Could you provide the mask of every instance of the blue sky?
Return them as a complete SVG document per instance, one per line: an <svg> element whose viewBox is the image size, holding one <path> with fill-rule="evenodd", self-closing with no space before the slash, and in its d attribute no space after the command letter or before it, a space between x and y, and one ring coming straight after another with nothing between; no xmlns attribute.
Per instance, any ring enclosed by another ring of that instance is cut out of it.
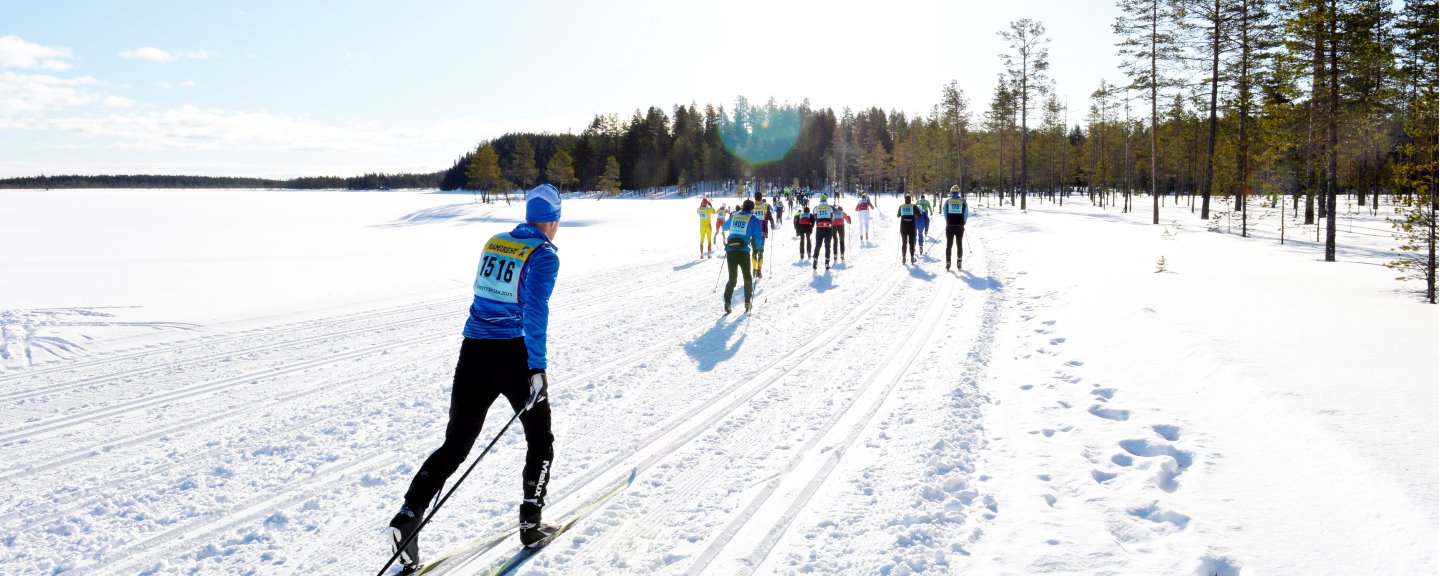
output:
<svg viewBox="0 0 1440 576"><path fill-rule="evenodd" d="M1110 25L1117 11L1113 2L1049 0L1005 2L909 0L878 2L747 0L720 2L606 1L463 2L459 1L131 2L0 0L0 177L41 174L156 173L281 177L443 169L475 143L511 131L580 132L597 112L628 116L637 108L694 102L730 105L738 94L755 101L809 99L814 107L875 106L922 114L938 101L941 85L957 78L978 113L990 98L1004 47L996 32L1018 17L1039 18L1049 29L1052 70L1060 94L1070 96L1072 123L1084 116L1085 98L1102 77L1120 82Z"/></svg>

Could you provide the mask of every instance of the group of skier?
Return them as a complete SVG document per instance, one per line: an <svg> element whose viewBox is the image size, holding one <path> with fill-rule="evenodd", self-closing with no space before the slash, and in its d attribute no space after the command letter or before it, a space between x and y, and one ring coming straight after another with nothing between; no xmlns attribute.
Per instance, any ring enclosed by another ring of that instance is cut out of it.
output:
<svg viewBox="0 0 1440 576"><path fill-rule="evenodd" d="M714 245L706 243L714 234L723 233L727 260L728 278L723 298L725 313L730 312L738 271L743 271L745 307L750 311L754 279L763 278L764 247L771 229L778 227L784 204L778 201L768 204L762 193L756 192L753 200L746 200L733 212L727 212L723 204L718 212L711 208L709 198L702 198L699 210L701 221L701 257L706 258ZM932 212L945 218L946 249L945 259L947 272L952 267L950 256L953 248L955 254L954 267L960 270L963 251L961 244L969 210L958 186L952 186L949 197L933 207L923 195L916 203L907 194L896 212L900 222L902 265L917 265L916 244L923 255ZM792 219L800 260L810 260L812 270L819 270L823 250L825 270L830 270L832 260L844 262L846 255L847 225L853 222L849 214L825 194L820 195L813 211L803 195L791 193L787 188L786 199L798 197L802 200ZM860 229L858 234L862 242L869 242L871 212L878 210L878 204L866 194L862 194L854 207ZM711 232L710 219L716 216L715 233Z"/></svg>
<svg viewBox="0 0 1440 576"><path fill-rule="evenodd" d="M491 405L503 395L525 431L526 450L518 528L520 543L527 548L542 546L564 529L541 521L554 452L547 371L547 341L549 302L559 270L558 249L554 243L561 215L559 191L547 183L526 193L525 221L509 232L494 235L484 245L473 286L473 297L451 389L448 423L443 444L424 461L407 487L400 509L390 521L386 537L405 574L419 570L418 532L445 500L440 494L443 484L467 458ZM730 211L724 204L717 209L705 198L698 208L702 257L707 257L717 235L723 234L729 278L724 293L724 311L729 314L738 271L743 276L745 309L752 310L753 277L762 277L765 245L770 229L777 228L784 208L778 200L771 204L759 192ZM823 246L827 271L833 255L843 262L850 215L822 193L812 212L804 194L787 194L786 199L799 198L800 209L792 216L802 261L808 256L816 271ZM923 197L917 205L907 195L897 214L901 221L902 263L913 262L917 232L923 239L932 207ZM949 270L952 245L956 250L955 266L959 268L963 252L960 247L969 210L957 187L951 187L951 194L937 209L946 219L946 266ZM862 241L869 242L870 212L879 208L869 196L862 194L855 207Z"/></svg>

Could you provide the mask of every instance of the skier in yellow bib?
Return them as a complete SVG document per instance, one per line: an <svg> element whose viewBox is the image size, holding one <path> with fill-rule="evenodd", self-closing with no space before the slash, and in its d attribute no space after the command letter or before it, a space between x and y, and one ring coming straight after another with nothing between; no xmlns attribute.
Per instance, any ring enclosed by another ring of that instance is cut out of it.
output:
<svg viewBox="0 0 1440 576"><path fill-rule="evenodd" d="M754 201L753 218L761 224L762 238L768 239L768 231L775 225L775 218L770 205L766 203L762 193L758 191L754 194ZM753 271L755 278L763 278L763 263L764 253L763 244L752 253Z"/></svg>
<svg viewBox="0 0 1440 576"><path fill-rule="evenodd" d="M711 219L715 214L715 210L708 199L702 197L701 203L697 210L700 224L700 258L706 258L713 250L713 237L711 227Z"/></svg>

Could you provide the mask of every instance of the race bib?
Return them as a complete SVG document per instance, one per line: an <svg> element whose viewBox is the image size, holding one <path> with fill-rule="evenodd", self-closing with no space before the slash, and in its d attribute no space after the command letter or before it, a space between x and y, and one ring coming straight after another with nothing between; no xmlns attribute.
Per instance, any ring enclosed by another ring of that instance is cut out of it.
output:
<svg viewBox="0 0 1440 576"><path fill-rule="evenodd" d="M514 238L508 234L499 234L489 240L482 254L473 288L475 296L498 302L517 304L520 278L524 265L544 240L522 240Z"/></svg>
<svg viewBox="0 0 1440 576"><path fill-rule="evenodd" d="M959 201L948 201L946 206L948 214L963 214L963 202Z"/></svg>
<svg viewBox="0 0 1440 576"><path fill-rule="evenodd" d="M730 219L727 225L728 229L728 236L746 236L750 216L742 215L736 215Z"/></svg>
<svg viewBox="0 0 1440 576"><path fill-rule="evenodd" d="M826 206L817 207L816 213L816 217L820 219L832 219L832 211L830 207Z"/></svg>
<svg viewBox="0 0 1440 576"><path fill-rule="evenodd" d="M709 213L709 209L706 207L702 207L697 210L697 213L700 219L708 221Z"/></svg>
<svg viewBox="0 0 1440 576"><path fill-rule="evenodd" d="M766 216L767 206L757 206L753 212L754 216L757 220L764 220Z"/></svg>
<svg viewBox="0 0 1440 576"><path fill-rule="evenodd" d="M910 205L902 205L900 208L900 214L903 216L914 216L914 207Z"/></svg>

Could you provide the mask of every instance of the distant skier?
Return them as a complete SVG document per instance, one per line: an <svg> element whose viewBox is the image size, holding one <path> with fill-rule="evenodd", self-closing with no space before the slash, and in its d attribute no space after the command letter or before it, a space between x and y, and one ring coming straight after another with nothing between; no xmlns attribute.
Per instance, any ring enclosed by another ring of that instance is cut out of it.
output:
<svg viewBox="0 0 1440 576"><path fill-rule="evenodd" d="M833 208L828 202L828 197L822 193L815 208L815 244L812 256L812 270L818 270L820 252L823 245L825 253L825 268L829 271L831 255L833 232Z"/></svg>
<svg viewBox="0 0 1440 576"><path fill-rule="evenodd" d="M404 496L404 503L390 523L389 537L395 549L416 531L428 506L448 478L466 458L477 437L490 406L502 394L519 417L527 447L523 473L523 499L519 511L519 535L523 546L532 546L556 530L541 521L553 455L553 440L546 370L546 355L549 302L559 269L558 249L552 242L558 231L561 208L558 190L546 183L526 193L526 222L516 226L512 231L495 235L485 243L473 288L474 293L452 385L448 423L443 444L424 461ZM419 562L417 537L400 552L400 563L413 567Z"/></svg>
<svg viewBox="0 0 1440 576"><path fill-rule="evenodd" d="M860 233L863 242L868 242L868 235L870 227L870 216L873 205L870 201L868 195L862 194L860 200L857 202L855 210L860 226Z"/></svg>
<svg viewBox="0 0 1440 576"><path fill-rule="evenodd" d="M851 222L849 215L844 212L842 207L837 203L833 208L832 220L834 241L838 243L838 252L840 261L845 261L846 243L846 224Z"/></svg>
<svg viewBox="0 0 1440 576"><path fill-rule="evenodd" d="M785 210L785 206L783 202L777 199L772 204L774 211L773 218L774 228L777 229L782 221Z"/></svg>
<svg viewBox="0 0 1440 576"><path fill-rule="evenodd" d="M930 219L929 212L923 209L921 206L917 205L916 218L916 225L917 239L920 248L920 252L923 254L925 250L926 242L928 239L928 230Z"/></svg>
<svg viewBox="0 0 1440 576"><path fill-rule="evenodd" d="M950 197L943 202L941 208L945 216L946 224L946 270L950 269L950 257L952 243L955 248L955 269L960 271L963 254L963 238L965 226L969 217L968 203L960 194L960 189L957 184L950 189Z"/></svg>
<svg viewBox="0 0 1440 576"><path fill-rule="evenodd" d="M711 228L711 218L715 215L716 211L711 205L710 201L706 198L702 198L701 203L697 210L700 224L700 258L706 258L709 253L713 251L713 236Z"/></svg>
<svg viewBox="0 0 1440 576"><path fill-rule="evenodd" d="M712 232L712 244L715 235L724 234L726 222L728 218L729 212L726 205L722 204L716 212L716 221L713 234Z"/></svg>
<svg viewBox="0 0 1440 576"><path fill-rule="evenodd" d="M750 266L750 251L752 247L756 250L763 250L764 240L761 228L764 224L753 215L754 201L746 200L739 211L731 215L727 226L725 246L727 262L728 278L723 295L725 313L729 314L732 310L731 303L737 278L737 268L744 274L744 299L746 313L752 310L753 281Z"/></svg>
<svg viewBox="0 0 1440 576"><path fill-rule="evenodd" d="M812 244L812 235L814 228L814 219L813 215L808 208L802 206L794 217L794 223L796 234L799 240L800 254L800 259L803 260L809 257Z"/></svg>
<svg viewBox="0 0 1440 576"><path fill-rule="evenodd" d="M754 195L754 208L752 212L755 219L760 222L762 237L768 240L768 233L773 226L775 218L770 205L766 203L762 193L757 191ZM764 253L763 242L761 246L752 254L755 278L763 278L763 263Z"/></svg>
<svg viewBox="0 0 1440 576"><path fill-rule="evenodd" d="M916 214L919 208L911 203L911 198L907 193L904 197L904 203L899 207L897 215L900 219L901 246L902 264L906 264L906 252L908 247L909 255L909 264L915 264L916 224Z"/></svg>

